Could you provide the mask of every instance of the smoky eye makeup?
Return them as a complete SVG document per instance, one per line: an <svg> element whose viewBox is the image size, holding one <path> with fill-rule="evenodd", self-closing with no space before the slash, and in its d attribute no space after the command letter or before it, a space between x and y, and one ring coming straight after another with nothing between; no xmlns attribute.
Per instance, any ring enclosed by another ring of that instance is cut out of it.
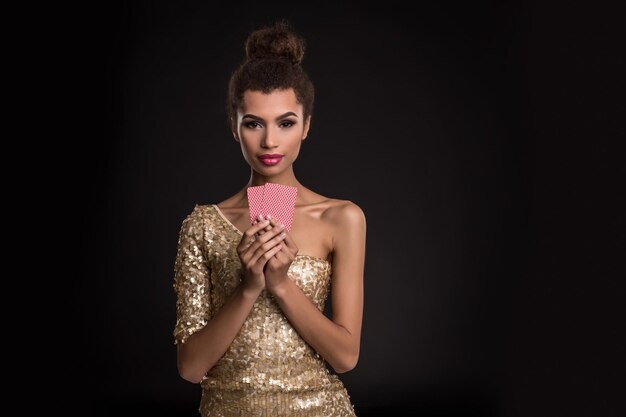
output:
<svg viewBox="0 0 626 417"><path fill-rule="evenodd" d="M243 119L242 124L244 127L253 129L258 127L262 127L263 125L260 121L247 119L249 120L244 120ZM288 128L293 126L297 124L297 121L290 119L286 119L279 122L278 123L279 126L283 128Z"/></svg>
<svg viewBox="0 0 626 417"><path fill-rule="evenodd" d="M256 120L247 119L249 120L244 120L242 121L242 125L247 128L255 128L263 125L258 121Z"/></svg>
<svg viewBox="0 0 626 417"><path fill-rule="evenodd" d="M296 121L289 119L287 119L282 121L278 124L282 127L291 127L297 123Z"/></svg>

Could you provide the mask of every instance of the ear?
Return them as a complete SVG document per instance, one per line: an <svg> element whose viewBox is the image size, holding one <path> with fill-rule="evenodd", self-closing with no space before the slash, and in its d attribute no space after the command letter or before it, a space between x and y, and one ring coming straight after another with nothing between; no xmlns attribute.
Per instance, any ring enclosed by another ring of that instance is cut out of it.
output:
<svg viewBox="0 0 626 417"><path fill-rule="evenodd" d="M308 132L310 128L311 120L311 115L309 115L305 121L302 140L306 139Z"/></svg>
<svg viewBox="0 0 626 417"><path fill-rule="evenodd" d="M237 133L236 125L231 117L230 121L231 131L234 138L236 142L239 142L238 131Z"/></svg>

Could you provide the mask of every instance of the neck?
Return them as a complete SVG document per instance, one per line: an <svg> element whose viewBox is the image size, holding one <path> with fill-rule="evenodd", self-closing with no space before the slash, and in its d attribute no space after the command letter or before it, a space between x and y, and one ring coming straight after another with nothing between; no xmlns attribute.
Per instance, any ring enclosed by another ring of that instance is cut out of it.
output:
<svg viewBox="0 0 626 417"><path fill-rule="evenodd" d="M263 175L251 169L251 175L246 187L255 186L261 186L268 182L273 183L279 184L287 186L297 187L300 192L301 185L294 175L293 169L291 166L290 169L284 171L277 175L271 176Z"/></svg>

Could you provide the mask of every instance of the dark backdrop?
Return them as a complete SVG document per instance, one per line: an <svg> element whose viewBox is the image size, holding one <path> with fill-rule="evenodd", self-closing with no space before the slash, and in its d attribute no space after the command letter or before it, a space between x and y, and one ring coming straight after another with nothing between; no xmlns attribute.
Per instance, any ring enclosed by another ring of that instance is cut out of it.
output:
<svg viewBox="0 0 626 417"><path fill-rule="evenodd" d="M321 194L358 203L368 217L364 320L360 361L354 370L341 376L360 415L401 415L410 409L423 416L475 416L618 415L618 387L614 382L626 345L617 305L623 297L624 214L617 208L623 197L623 156L614 145L623 139L624 104L616 91L623 72L616 48L618 15L610 10L591 12L584 7L494 2L405 7L390 1L376 7L359 4L326 6L296 2L235 2L217 7L201 3L111 2L78 10L78 18L60 19L67 79L73 91L72 109L80 142L77 157L67 157L76 205L70 216L80 225L76 269L66 288L76 339L67 348L73 396L66 399L100 415L196 415L201 389L178 377L172 333L175 320L173 263L180 224L195 204L218 203L243 187L250 172L227 128L224 109L227 79L243 57L243 43L249 31L284 16L309 43L304 63L316 85L316 104L312 128L294 168L299 181Z"/></svg>

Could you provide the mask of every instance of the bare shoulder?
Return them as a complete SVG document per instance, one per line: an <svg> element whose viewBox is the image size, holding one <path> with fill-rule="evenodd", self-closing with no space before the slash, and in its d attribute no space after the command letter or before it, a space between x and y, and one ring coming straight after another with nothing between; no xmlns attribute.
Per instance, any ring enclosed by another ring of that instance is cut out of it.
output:
<svg viewBox="0 0 626 417"><path fill-rule="evenodd" d="M348 200L334 200L329 205L324 214L326 220L331 226L332 234L331 251L333 263L339 253L353 253L347 258L357 262L364 255L354 256L354 250L364 253L366 230L366 219L365 214L361 207L353 202Z"/></svg>
<svg viewBox="0 0 626 417"><path fill-rule="evenodd" d="M366 224L366 219L365 214L359 205L349 200L343 200L335 199L330 201L324 215L327 219L334 227L336 231L348 231L357 229L364 229Z"/></svg>

